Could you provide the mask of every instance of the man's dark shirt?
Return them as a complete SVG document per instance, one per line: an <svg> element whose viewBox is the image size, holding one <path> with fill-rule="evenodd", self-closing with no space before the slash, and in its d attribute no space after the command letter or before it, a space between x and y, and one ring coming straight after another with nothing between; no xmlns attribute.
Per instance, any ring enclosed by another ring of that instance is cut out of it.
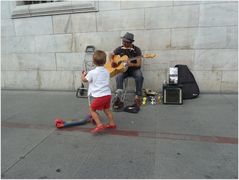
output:
<svg viewBox="0 0 239 180"><path fill-rule="evenodd" d="M121 56L126 55L130 58L141 56L142 56L142 52L141 52L140 48L136 47L138 46L133 45L133 47L129 49L124 48L126 47L120 46L114 50L114 54L116 55L120 55ZM128 70L129 71L136 69L140 69L142 67L129 67ZM136 62L138 61L135 60L131 61L131 63L138 63Z"/></svg>

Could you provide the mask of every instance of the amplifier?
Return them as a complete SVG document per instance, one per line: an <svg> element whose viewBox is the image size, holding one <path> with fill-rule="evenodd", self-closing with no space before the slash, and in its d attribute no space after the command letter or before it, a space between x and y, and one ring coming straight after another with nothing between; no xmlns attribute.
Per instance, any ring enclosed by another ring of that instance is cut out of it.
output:
<svg viewBox="0 0 239 180"><path fill-rule="evenodd" d="M183 104L182 91L182 85L176 85L164 84L163 87L163 104Z"/></svg>

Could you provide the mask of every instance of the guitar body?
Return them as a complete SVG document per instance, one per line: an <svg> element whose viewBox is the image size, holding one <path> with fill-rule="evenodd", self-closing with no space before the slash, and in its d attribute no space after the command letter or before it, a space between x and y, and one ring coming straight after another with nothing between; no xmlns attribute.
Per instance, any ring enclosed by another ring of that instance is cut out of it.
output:
<svg viewBox="0 0 239 180"><path fill-rule="evenodd" d="M111 66L111 62L109 61L106 63L104 67L107 69L110 74L110 77L112 77L118 74L118 73L122 73L127 71L128 68L129 67L124 64L129 60L131 60L129 61L135 60L139 57L130 58L129 59L127 55L122 56L118 55L114 55L112 59L112 62L116 63L118 65L117 67L113 67ZM147 58L153 58L157 55L153 54L146 54L142 57Z"/></svg>
<svg viewBox="0 0 239 180"><path fill-rule="evenodd" d="M105 68L107 69L110 74L110 77L116 76L114 75L124 72L128 71L127 70L127 68L124 63L126 63L128 59L129 59L127 55L122 56L122 57L118 55L114 55L112 59L114 63L118 64L118 66L114 68L111 66L111 62L109 61L105 64Z"/></svg>

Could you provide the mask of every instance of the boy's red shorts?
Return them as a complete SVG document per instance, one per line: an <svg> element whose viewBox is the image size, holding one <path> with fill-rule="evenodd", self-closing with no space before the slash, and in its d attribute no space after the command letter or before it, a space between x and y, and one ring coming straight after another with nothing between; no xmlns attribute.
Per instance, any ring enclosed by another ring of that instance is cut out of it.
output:
<svg viewBox="0 0 239 180"><path fill-rule="evenodd" d="M91 105L91 109L95 111L96 110L100 110L109 109L110 107L111 99L111 95L106 95L108 96L99 97L95 97L92 101L90 107Z"/></svg>

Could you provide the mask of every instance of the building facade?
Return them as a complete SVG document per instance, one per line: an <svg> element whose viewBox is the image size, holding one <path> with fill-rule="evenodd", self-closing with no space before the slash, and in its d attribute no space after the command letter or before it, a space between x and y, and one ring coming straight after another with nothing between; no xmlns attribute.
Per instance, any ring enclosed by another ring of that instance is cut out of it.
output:
<svg viewBox="0 0 239 180"><path fill-rule="evenodd" d="M127 32L135 34L135 45L141 48L143 53L154 53L158 56L153 59L143 59L144 88L149 88L161 92L163 83L167 78L167 69L178 64L186 64L194 75L201 92L226 93L237 93L238 89L238 1L232 1L109 1L56 1L38 4L25 4L20 1L1 1L1 89L48 90L76 90L81 84L81 71L83 70L86 46L91 45L108 53L121 44L121 36ZM112 77L111 89L115 91L115 81Z"/></svg>

